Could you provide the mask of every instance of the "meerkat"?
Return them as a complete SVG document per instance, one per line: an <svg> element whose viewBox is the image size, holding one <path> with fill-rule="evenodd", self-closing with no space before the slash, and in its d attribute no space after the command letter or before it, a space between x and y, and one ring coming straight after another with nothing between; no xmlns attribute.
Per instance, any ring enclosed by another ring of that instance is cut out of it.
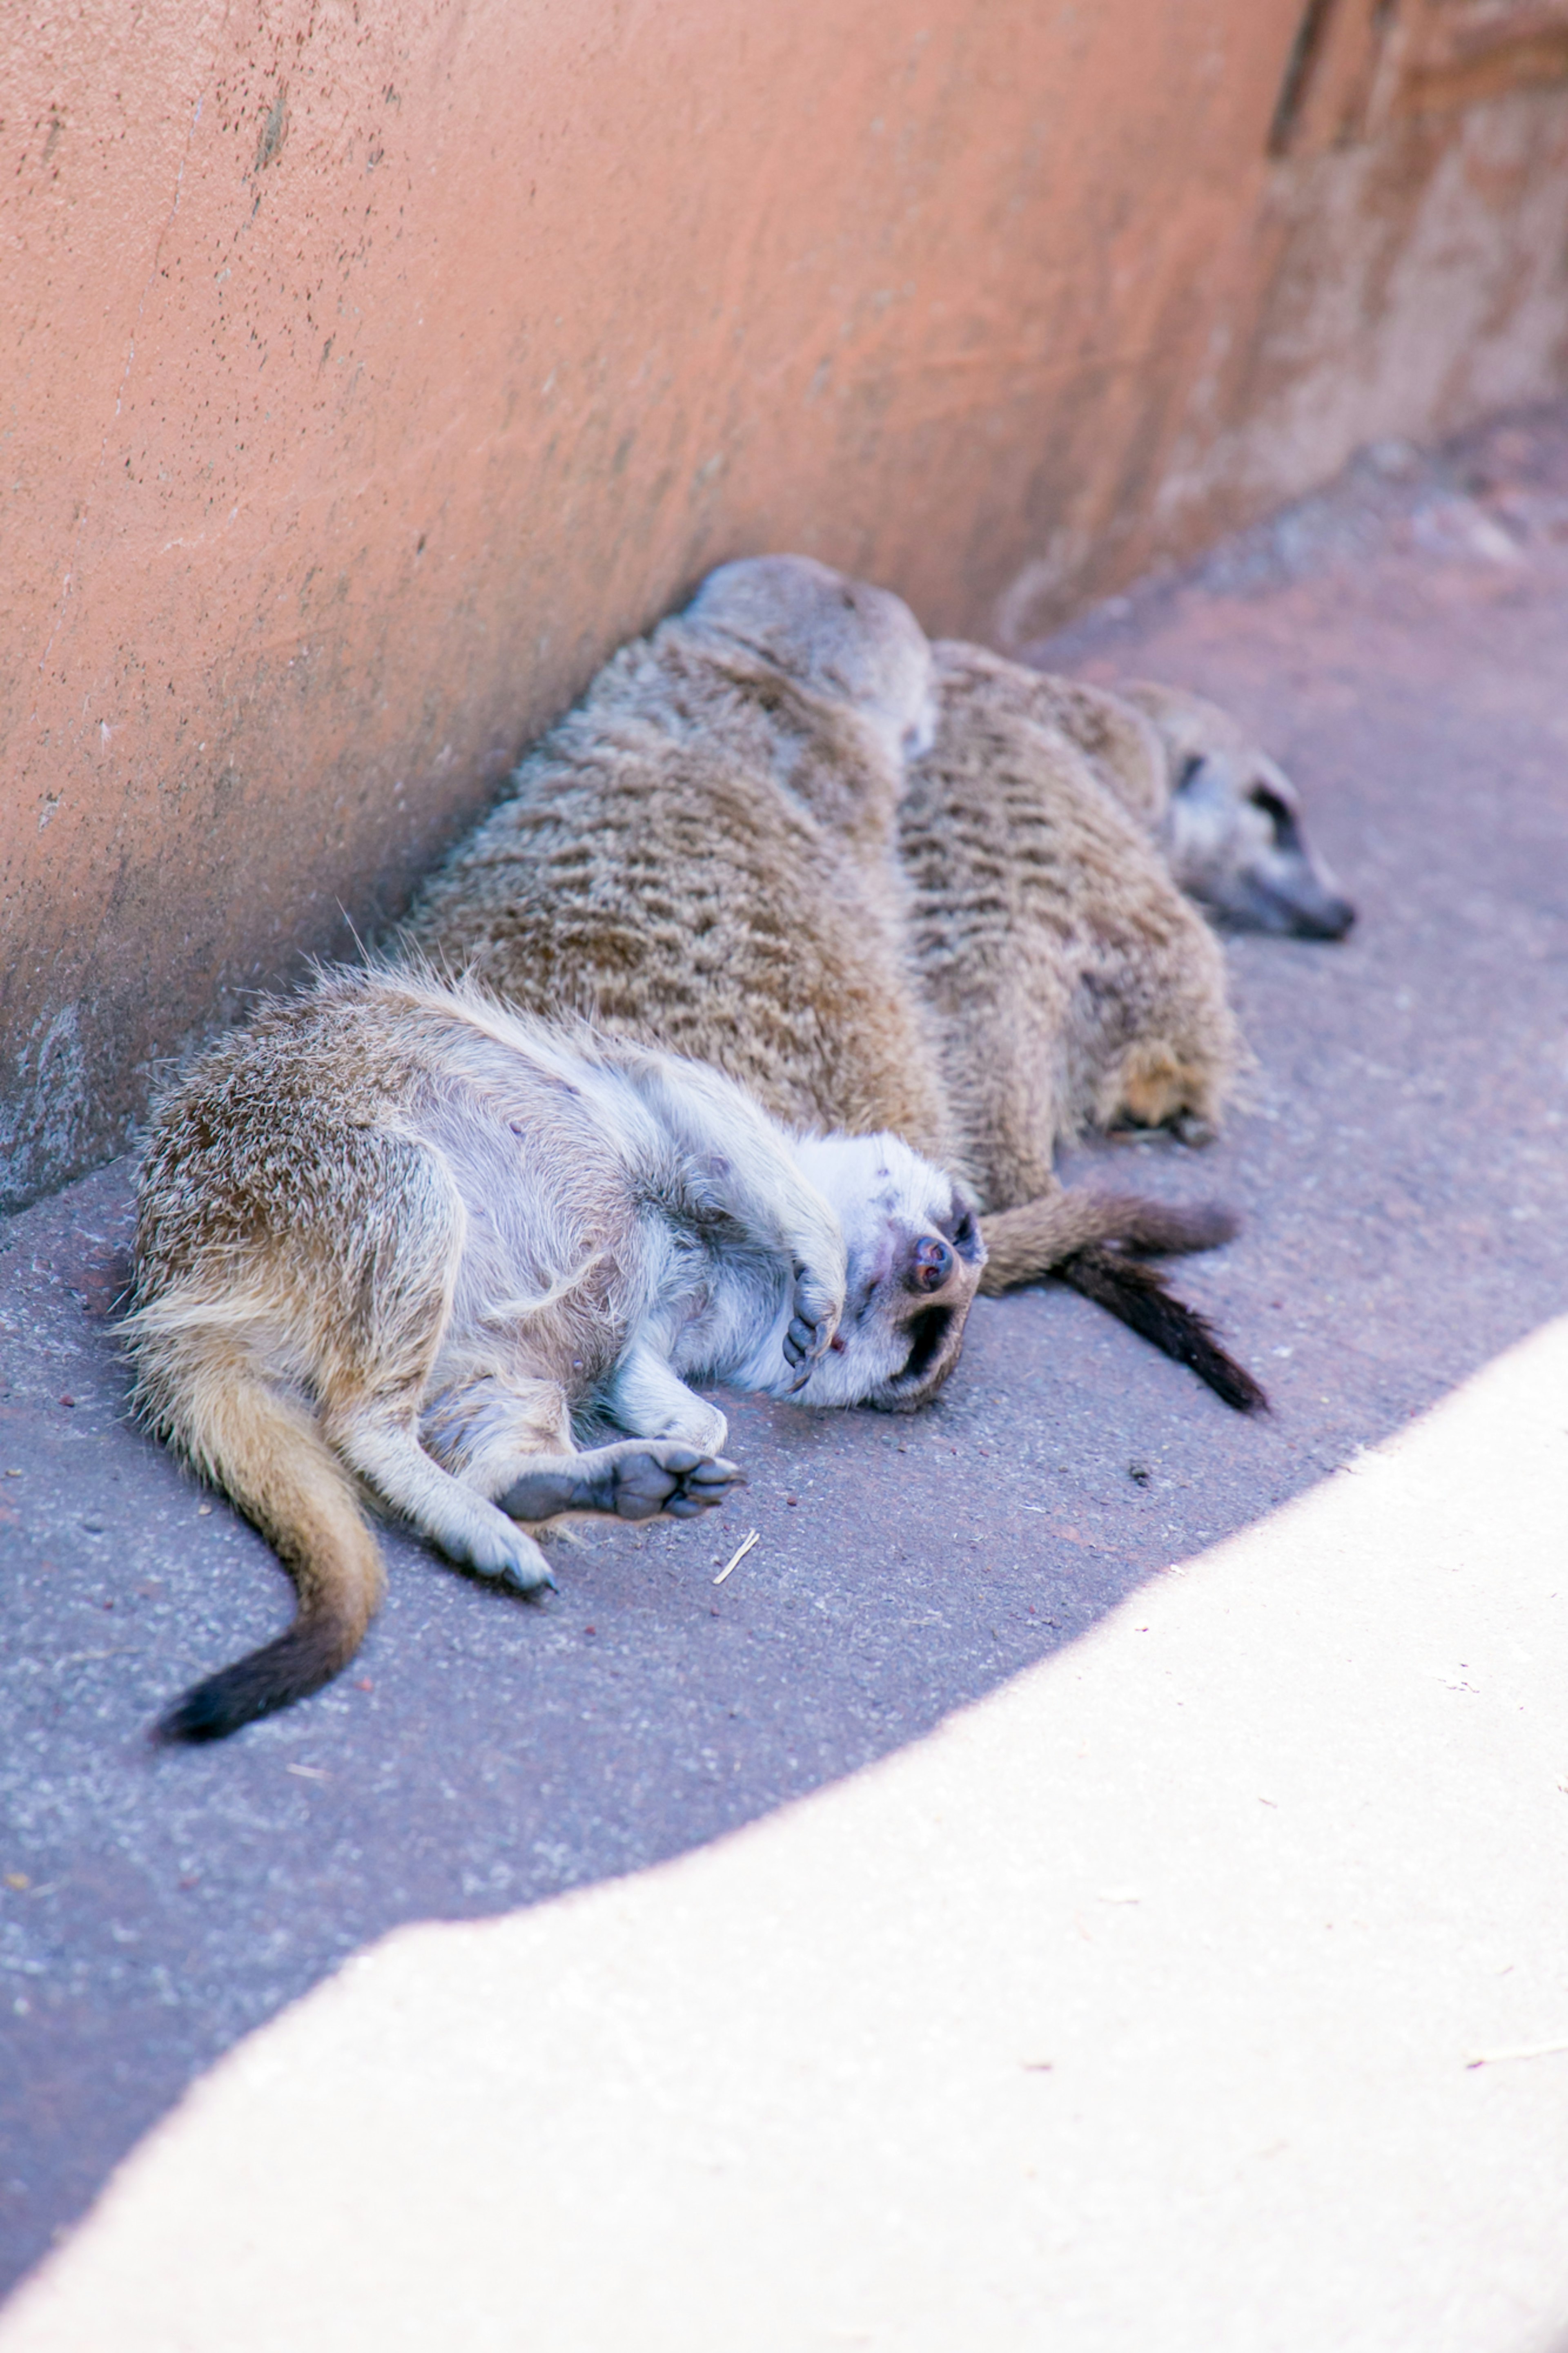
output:
<svg viewBox="0 0 1568 2353"><path fill-rule="evenodd" d="M1093 1128L1217 1124L1242 1056L1221 951L1209 928L1175 885L1152 842L1053 713L1035 675L978 647L944 641L934 648L938 720L932 744L910 763L899 816L899 849L913 893L909 921L915 965L939 1025L944 1082L984 1200L1025 1201L1048 1187L1058 1148Z"/></svg>
<svg viewBox="0 0 1568 2353"><path fill-rule="evenodd" d="M1144 715L1156 730L1164 757L1165 805L1156 819L1155 833L1179 885L1226 927L1326 941L1342 940L1354 924L1356 910L1303 833L1299 794L1290 779L1224 709L1185 691L1133 681L1118 690L1122 699Z"/></svg>
<svg viewBox="0 0 1568 2353"><path fill-rule="evenodd" d="M934 723L931 648L900 600L798 558L736 563L712 575L685 612L616 654L574 708L523 758L506 796L423 888L400 939L543 1018L579 1015L601 1029L711 1062L748 1088L775 1118L813 1128L894 1132L931 1159L958 1162L929 1018L911 982L903 932L906 888L892 842L906 754L929 741Z"/></svg>
<svg viewBox="0 0 1568 2353"><path fill-rule="evenodd" d="M952 1021L929 993L910 878L900 853L900 811L910 769L936 741L940 696L931 644L900 598L802 557L766 557L729 564L710 575L686 610L614 656L576 706L521 762L508 793L419 893L401 941L542 1018L577 1015L606 1031L703 1059L748 1087L776 1118L850 1132L890 1131L978 1187L988 1260L981 1286L991 1293L1056 1271L1189 1364L1234 1404L1256 1406L1262 1394L1154 1275L1123 1255L1209 1248L1235 1230L1228 1214L1061 1187L1044 1151L1016 1166L992 1150L976 1093L952 1081ZM1161 1010L1131 987L1114 1049L1140 1101L1133 1045ZM1166 877L1169 920L1210 974L1212 944ZM1013 1056L1018 1042L997 1029L978 1049L994 1059ZM1152 1100L1162 1048L1151 1043L1141 1083ZM1096 976L1114 987L1114 959L1105 955ZM1134 855L1151 856L1128 825Z"/></svg>
<svg viewBox="0 0 1568 2353"><path fill-rule="evenodd" d="M863 1402L907 1409L932 1395L955 1364L984 1254L968 1194L895 1136L793 1138L719 1071L645 1047L546 1028L468 987L384 968L329 975L204 1053L158 1107L140 1173L130 1339L143 1417L256 1522L295 1578L299 1614L279 1639L195 1686L161 1722L163 1740L214 1739L321 1686L353 1656L381 1596L384 1567L359 1498L402 1514L452 1559L526 1595L554 1582L534 1531L569 1514L689 1517L718 1505L742 1474L724 1456L726 1417L688 1384L716 1379L815 1407Z"/></svg>
<svg viewBox="0 0 1568 2353"><path fill-rule="evenodd" d="M1154 842L1176 884L1223 927L1327 941L1341 940L1354 924L1355 910L1302 828L1300 796L1291 780L1225 709L1184 690L1133 680L1110 690L1010 664L1017 671L1019 698L1073 740L1102 784L1119 798Z"/></svg>

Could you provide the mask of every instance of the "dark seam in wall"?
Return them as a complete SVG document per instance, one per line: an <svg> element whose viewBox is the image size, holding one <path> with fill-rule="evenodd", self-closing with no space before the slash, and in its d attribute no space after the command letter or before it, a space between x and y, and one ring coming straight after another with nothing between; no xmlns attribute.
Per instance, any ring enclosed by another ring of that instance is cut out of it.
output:
<svg viewBox="0 0 1568 2353"><path fill-rule="evenodd" d="M1337 0L1308 0L1292 44L1267 142L1267 152L1272 158L1285 155L1289 150L1312 73Z"/></svg>

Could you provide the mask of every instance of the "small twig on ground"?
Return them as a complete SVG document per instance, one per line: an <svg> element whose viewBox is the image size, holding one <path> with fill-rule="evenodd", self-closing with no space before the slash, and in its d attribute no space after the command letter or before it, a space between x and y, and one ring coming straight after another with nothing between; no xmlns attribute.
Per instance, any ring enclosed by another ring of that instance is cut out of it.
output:
<svg viewBox="0 0 1568 2353"><path fill-rule="evenodd" d="M721 1572L712 1581L715 1586L722 1584L731 1572L760 1540L760 1532L753 1529L747 1535Z"/></svg>
<svg viewBox="0 0 1568 2353"><path fill-rule="evenodd" d="M1467 2070L1504 2062L1532 2059L1549 2055L1568 2053L1568 2037L1539 2045L1505 2048L1475 2053L1465 2060Z"/></svg>

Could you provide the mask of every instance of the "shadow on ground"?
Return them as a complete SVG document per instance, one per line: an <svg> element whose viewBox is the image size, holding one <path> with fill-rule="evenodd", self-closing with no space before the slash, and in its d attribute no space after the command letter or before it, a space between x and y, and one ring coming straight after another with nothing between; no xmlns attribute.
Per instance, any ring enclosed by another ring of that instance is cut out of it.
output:
<svg viewBox="0 0 1568 2353"><path fill-rule="evenodd" d="M145 1725L185 1682L266 1637L286 1615L286 1587L262 1543L129 1427L109 1321L123 1272L130 1183L121 1163L0 1227L0 1528L9 1560L0 1875L3 2276L14 2278L82 2208L117 2159L216 2053L395 1923L503 1911L676 1853L880 1756L1081 1632L1144 1578L1256 1518L1393 1429L1568 1302L1568 413L1480 435L1434 464L1392 449L1193 575L1111 605L1044 654L1091 675L1160 674L1230 701L1297 772L1314 831L1363 909L1345 946L1235 943L1235 985L1258 1065L1250 1104L1223 1145L1198 1156L1159 1143L1103 1149L1113 1181L1236 1200L1249 1219L1243 1240L1183 1276L1273 1391L1273 1417L1246 1423L1075 1297L1055 1290L978 1305L963 1365L942 1404L912 1422L736 1405L731 1443L753 1482L716 1526L606 1532L559 1554L560 1596L540 1609L498 1598L395 1538L390 1600L354 1669L330 1693L215 1752L153 1756ZM721 1587L716 1571L750 1527L761 1542Z"/></svg>

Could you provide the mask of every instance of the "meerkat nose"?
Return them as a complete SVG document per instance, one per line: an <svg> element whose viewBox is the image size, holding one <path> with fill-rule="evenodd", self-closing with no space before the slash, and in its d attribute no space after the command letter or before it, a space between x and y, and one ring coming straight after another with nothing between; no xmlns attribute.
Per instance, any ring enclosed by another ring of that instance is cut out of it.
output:
<svg viewBox="0 0 1568 2353"><path fill-rule="evenodd" d="M935 1293L943 1287L952 1272L954 1256L948 1244L939 1237L927 1236L921 1238L913 1248L906 1275L907 1287L918 1293Z"/></svg>

